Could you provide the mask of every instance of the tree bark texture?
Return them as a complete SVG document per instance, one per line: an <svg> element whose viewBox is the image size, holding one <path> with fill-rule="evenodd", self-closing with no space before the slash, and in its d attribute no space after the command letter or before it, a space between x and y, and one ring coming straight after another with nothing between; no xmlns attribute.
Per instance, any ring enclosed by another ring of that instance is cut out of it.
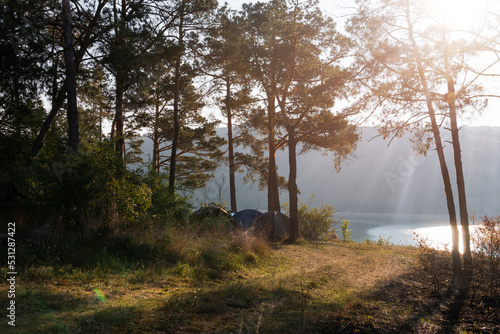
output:
<svg viewBox="0 0 500 334"><path fill-rule="evenodd" d="M122 58L117 65L115 76L116 85L115 90L115 107L114 128L113 137L115 141L115 151L119 153L121 158L124 159L124 112L123 107L124 85L124 62ZM122 43L124 42L123 39L126 11L126 0L122 0L121 7L121 15L120 20L118 20L116 4L116 0L114 1L115 27L116 43L115 47L119 50Z"/></svg>
<svg viewBox="0 0 500 334"><path fill-rule="evenodd" d="M175 64L174 100L173 111L173 118L174 132L173 136L170 160L169 186L169 190L172 195L175 191L176 163L176 158L179 138L180 130L179 112L180 94L180 70L182 54L180 49ZM179 26L179 38L178 36L179 48L182 49L183 47L183 31L184 13L183 2L181 5L181 10Z"/></svg>
<svg viewBox="0 0 500 334"><path fill-rule="evenodd" d="M461 154L461 148L459 138L459 130L457 125L456 112L455 107L450 108L451 127L453 148L454 152L454 159L456 172L458 193L459 202L460 222L462 229L462 236L464 252L464 267L467 275L472 269L472 258L470 244L469 220L468 213L466 195L465 184Z"/></svg>
<svg viewBox="0 0 500 334"><path fill-rule="evenodd" d="M235 183L235 169L234 146L232 128L232 110L230 100L231 96L230 88L231 88L229 80L226 80L226 107L227 115L228 137L228 151L229 167L229 171L230 201L231 211L237 212L236 186Z"/></svg>
<svg viewBox="0 0 500 334"><path fill-rule="evenodd" d="M464 252L464 261L465 275L468 277L472 268L472 258L470 244L469 219L467 205L465 183L463 168L459 135L459 130L457 121L456 98L455 83L450 73L449 57L448 50L448 43L444 49L445 74L448 90L447 102L449 107L449 112L454 158L456 174L459 203L460 222L462 229L462 236ZM442 41L446 41L445 37Z"/></svg>
<svg viewBox="0 0 500 334"><path fill-rule="evenodd" d="M72 26L72 17L70 5L70 0L62 0L63 8L63 14L64 18L63 25L64 50L66 70L67 102L68 135L69 139L69 146L77 151L79 143L79 128L77 104L76 81L76 73L74 49L73 45Z"/></svg>
<svg viewBox="0 0 500 334"><path fill-rule="evenodd" d="M459 237L455 207L450 177L445 158L443 146L439 128L437 122L435 113L432 102L432 98L423 67L423 60L421 55L413 33L413 24L410 17L409 6L410 8L409 0L406 0L406 16L409 32L409 37L414 49L419 77L424 90L429 116L431 121L431 125L434 138L444 185L450 224L452 235L452 257L453 275L456 284L461 276L461 264L459 248Z"/></svg>
<svg viewBox="0 0 500 334"><path fill-rule="evenodd" d="M289 139L288 138L289 160L289 169L288 187L290 203L290 242L294 242L298 238L299 234L298 225L298 188L296 183L297 175L297 167L296 150L297 142L295 132L295 130L292 126L287 128Z"/></svg>
<svg viewBox="0 0 500 334"><path fill-rule="evenodd" d="M281 211L277 175L276 156L275 132L274 132L276 120L276 110L275 99L273 95L272 97L268 99L268 140L269 160L268 183L268 211Z"/></svg>
<svg viewBox="0 0 500 334"><path fill-rule="evenodd" d="M153 135L153 151L152 155L153 169L158 176L160 173L160 157L159 159L160 154L159 150L160 130L158 124L159 124L160 114L160 108L157 102L156 104L155 109L155 119Z"/></svg>

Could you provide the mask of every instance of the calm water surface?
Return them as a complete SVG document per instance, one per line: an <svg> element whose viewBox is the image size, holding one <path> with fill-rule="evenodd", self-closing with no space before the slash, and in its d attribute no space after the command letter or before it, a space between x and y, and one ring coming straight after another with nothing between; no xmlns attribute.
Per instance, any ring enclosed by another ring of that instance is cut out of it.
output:
<svg viewBox="0 0 500 334"><path fill-rule="evenodd" d="M380 214L339 212L335 214L335 219L345 218L350 221L349 229L352 231L352 240L361 242L367 239L376 241L381 238L397 245L416 245L416 234L424 238L428 238L429 244L437 248L442 248L446 245L451 245L451 230L449 224L449 219L447 215L421 215L399 214ZM477 227L472 225L470 227L471 233ZM337 235L341 238L340 228L338 227Z"/></svg>

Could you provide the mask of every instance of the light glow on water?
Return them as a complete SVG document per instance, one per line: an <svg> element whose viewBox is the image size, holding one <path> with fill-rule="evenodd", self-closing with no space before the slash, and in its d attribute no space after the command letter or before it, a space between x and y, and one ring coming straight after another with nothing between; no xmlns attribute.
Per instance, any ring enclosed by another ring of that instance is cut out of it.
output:
<svg viewBox="0 0 500 334"><path fill-rule="evenodd" d="M370 240L377 240L381 238L395 244L404 245L417 245L416 236L417 234L421 238L427 238L428 245L437 249L451 249L451 245L452 239L450 226L444 226L446 225L428 227L414 228L403 225L388 225L384 226L380 226L369 229L367 232L370 236ZM461 226L459 226L460 252L463 252L463 248ZM474 233L478 226L474 225L470 225L469 228L471 235Z"/></svg>

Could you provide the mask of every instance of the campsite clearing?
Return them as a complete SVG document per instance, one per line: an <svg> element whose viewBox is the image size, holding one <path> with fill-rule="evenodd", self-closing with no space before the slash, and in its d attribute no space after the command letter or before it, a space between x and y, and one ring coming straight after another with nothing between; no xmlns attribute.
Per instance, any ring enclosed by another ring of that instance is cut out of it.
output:
<svg viewBox="0 0 500 334"><path fill-rule="evenodd" d="M262 262L230 273L222 279L213 280L193 278L186 274L181 265L168 269L145 267L123 272L82 271L75 269L63 272L63 268L44 268L58 273L44 275L41 268L25 277L20 276L18 289L16 333L253 333L330 333L334 332L365 333L434 333L453 325L453 329L471 327L466 317L451 325L445 306L448 302L431 295L430 287L412 273L417 252L416 248L367 244L334 242L302 243L290 245L277 243ZM6 286L0 288L1 304L5 306ZM4 321L0 326L1 333L9 333ZM495 326L478 322L473 326ZM448 307L450 313L454 308Z"/></svg>

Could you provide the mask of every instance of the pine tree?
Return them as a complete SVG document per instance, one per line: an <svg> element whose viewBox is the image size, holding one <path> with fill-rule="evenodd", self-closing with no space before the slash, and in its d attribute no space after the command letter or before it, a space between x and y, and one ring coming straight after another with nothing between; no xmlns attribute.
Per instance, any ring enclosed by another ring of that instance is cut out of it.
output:
<svg viewBox="0 0 500 334"><path fill-rule="evenodd" d="M65 61L66 73L67 99L68 138L69 140L69 145L73 150L77 150L80 142L79 123L79 119L77 101L76 76L75 59L73 43L72 20L72 11L69 0L62 0L63 8L63 37Z"/></svg>
<svg viewBox="0 0 500 334"><path fill-rule="evenodd" d="M45 138L49 130L64 102L68 91L68 81L59 79L60 58L58 54L59 51L57 45L64 44L62 34L59 28L62 20L59 14L63 10L54 3L57 7L51 7L49 3L45 3L46 8L39 10L32 10L37 13L44 13L42 24L37 24L38 34L50 40L52 47L47 49L47 55L46 59L50 60L47 64L53 68L49 71L45 81L51 87L49 95L52 103L51 109L39 131L31 150L32 155L36 155L42 147ZM96 42L110 27L104 24L106 14L105 9L107 2L106 0L96 0L93 4L86 6L88 4L78 4L78 8L72 16L73 28L76 26L79 30L72 33L74 40L72 44L74 45L74 70L75 76L78 76L78 72L84 56L87 52ZM77 117L74 106L76 98L71 97L73 107L70 115L72 134L72 146L76 141L76 121ZM71 51L69 47L69 42L68 40L66 50ZM32 9L37 8L34 4ZM39 4L39 2L33 2Z"/></svg>
<svg viewBox="0 0 500 334"><path fill-rule="evenodd" d="M212 94L221 96L216 98L226 122L228 134L227 144L229 173L230 207L233 212L237 211L235 175L238 169L235 151L236 142L239 137L236 133L238 120L240 122L251 102L248 71L248 67L242 54L242 49L244 45L243 32L236 13L224 7L217 12L216 23L208 30L208 34L197 54L199 61L198 68L207 76L210 83L209 89Z"/></svg>
<svg viewBox="0 0 500 334"><path fill-rule="evenodd" d="M181 88L180 84L181 76L181 67L185 53L186 45L186 34L190 32L195 34L206 22L203 20L204 14L215 8L216 4L210 0L195 1L187 0L180 0L175 6L175 11L177 18L176 23L174 26L176 36L177 52L174 68L174 83L173 92L174 96L173 107L173 136L171 148L169 171L169 189L172 195L175 190L175 185L177 161L177 153L179 142L179 138L181 130L179 110L179 105L181 102Z"/></svg>
<svg viewBox="0 0 500 334"><path fill-rule="evenodd" d="M138 88L137 98L143 102L138 107L142 124L149 129L148 136L153 141L153 151L151 159L152 169L157 176L170 171L172 148L175 136L177 137L176 150L176 168L175 176L176 187L183 190L190 190L204 186L207 181L211 176L221 156L220 148L223 144L223 140L216 135L215 129L218 123L209 120L203 116L201 111L204 106L203 98L193 82L197 79L200 74L198 70L186 62L179 69L178 87L179 93L177 120L179 131L175 134L174 103L176 84L176 66L178 58L178 47L176 41L166 38L157 41L150 49L147 56L145 71L146 78Z"/></svg>
<svg viewBox="0 0 500 334"><path fill-rule="evenodd" d="M272 5L253 7L261 11L259 18L260 25L254 30L259 33L259 41L266 41L266 58L253 56L254 73L261 74L263 69L271 73L270 80L267 75L258 75L265 91L272 91L270 105L275 104L279 111L278 117L279 125L286 129L289 158L288 188L290 199L290 212L291 240L298 238L298 204L297 167L296 156L299 149L303 152L310 149L322 149L336 153L338 161L347 156L354 147L357 137L354 127L348 124L344 114L332 114L331 109L334 105L335 99L345 91L345 87L352 74L340 64L339 60L346 56L352 44L347 38L336 32L333 22L323 16L315 1L298 2L274 1ZM248 10L248 17L256 16L254 12Z"/></svg>

